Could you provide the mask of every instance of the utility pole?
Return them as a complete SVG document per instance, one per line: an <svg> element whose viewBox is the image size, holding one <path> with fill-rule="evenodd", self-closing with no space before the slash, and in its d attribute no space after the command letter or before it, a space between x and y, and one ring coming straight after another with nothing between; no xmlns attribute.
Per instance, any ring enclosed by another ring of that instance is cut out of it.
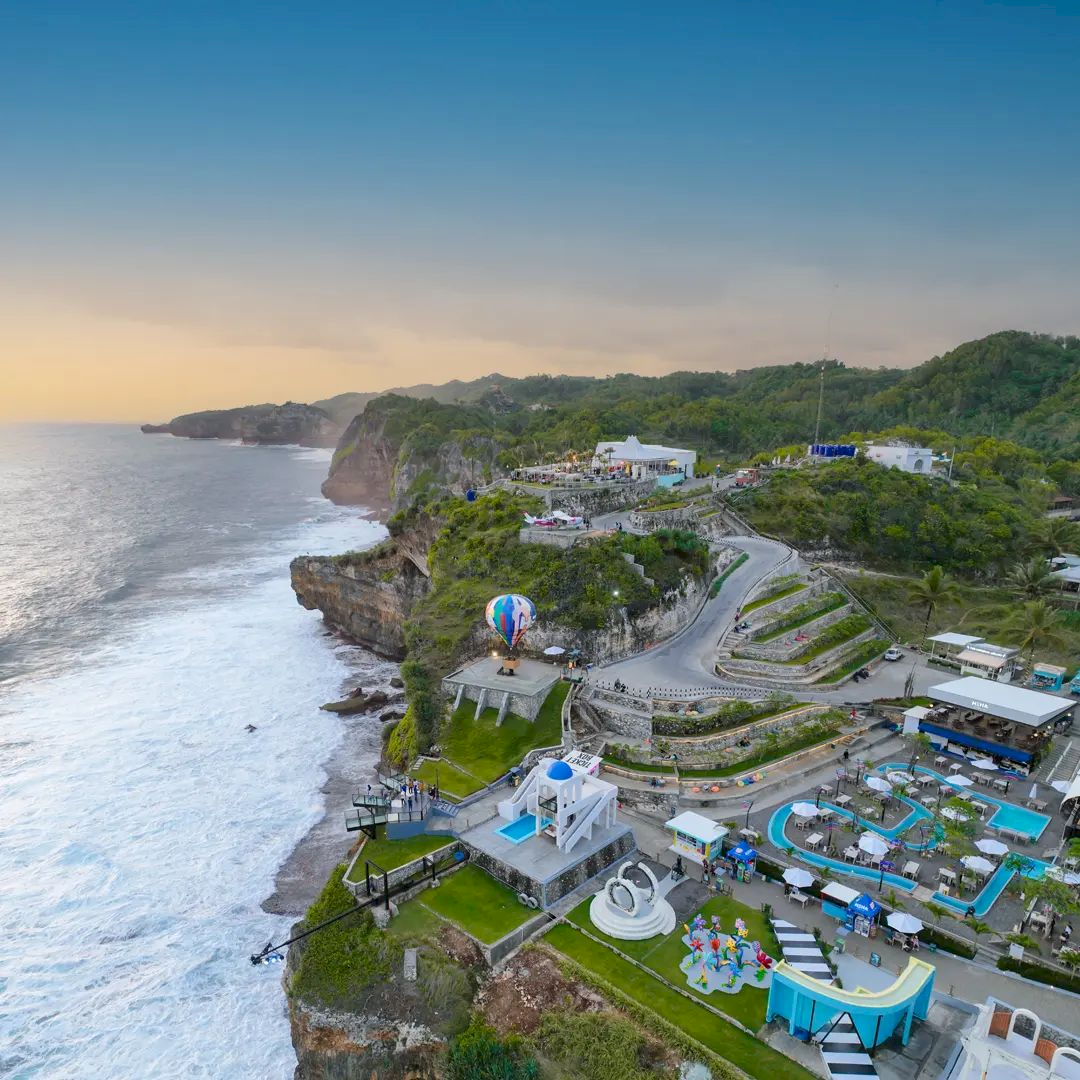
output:
<svg viewBox="0 0 1080 1080"><path fill-rule="evenodd" d="M813 442L816 446L819 442L820 436L820 428L823 410L824 390L825 366L825 358L823 358L820 370L819 383L819 397L814 438Z"/></svg>

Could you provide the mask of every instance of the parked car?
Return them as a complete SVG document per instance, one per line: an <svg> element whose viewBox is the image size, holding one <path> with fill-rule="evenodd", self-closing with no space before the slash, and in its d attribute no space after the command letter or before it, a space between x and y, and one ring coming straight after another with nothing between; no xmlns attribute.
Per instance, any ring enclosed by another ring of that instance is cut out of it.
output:
<svg viewBox="0 0 1080 1080"><path fill-rule="evenodd" d="M890 647L884 654L884 660L891 661L897 661L901 659L903 654L897 647Z"/></svg>

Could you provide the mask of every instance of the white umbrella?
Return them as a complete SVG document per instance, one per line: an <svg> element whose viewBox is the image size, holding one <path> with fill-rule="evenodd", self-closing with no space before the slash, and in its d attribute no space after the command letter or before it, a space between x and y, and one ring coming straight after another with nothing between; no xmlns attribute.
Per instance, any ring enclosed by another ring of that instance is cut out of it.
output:
<svg viewBox="0 0 1080 1080"><path fill-rule="evenodd" d="M886 921L891 928L901 933L908 934L917 934L925 928L923 922L916 917L906 912L892 912L887 916Z"/></svg>
<svg viewBox="0 0 1080 1080"><path fill-rule="evenodd" d="M875 776L870 776L865 778L866 785L874 790L885 793L892 792L892 785L885 779Z"/></svg>
<svg viewBox="0 0 1080 1080"><path fill-rule="evenodd" d="M953 821L962 820L964 817L960 810L952 807L943 807L940 812L942 817Z"/></svg>
<svg viewBox="0 0 1080 1080"><path fill-rule="evenodd" d="M555 646L551 646L543 650L544 655L551 656L557 656L562 655L566 651L563 647Z"/></svg>
<svg viewBox="0 0 1080 1080"><path fill-rule="evenodd" d="M803 818L813 818L818 816L822 812L815 804L802 801L792 804L791 810L794 815Z"/></svg>
<svg viewBox="0 0 1080 1080"><path fill-rule="evenodd" d="M806 870L801 868L789 868L784 870L783 875L783 879L789 884L797 888L807 888L813 884L814 878L812 874Z"/></svg>
<svg viewBox="0 0 1080 1080"><path fill-rule="evenodd" d="M967 787L972 786L974 782L971 778L961 775L956 775L945 780L945 783L957 787Z"/></svg>
<svg viewBox="0 0 1080 1080"><path fill-rule="evenodd" d="M860 836L858 845L860 849L875 857L882 857L887 854L889 850L889 846L886 841L875 833L865 832Z"/></svg>
<svg viewBox="0 0 1080 1080"><path fill-rule="evenodd" d="M992 872L995 868L993 864L988 860L980 856L965 856L960 860L962 865L971 870L985 874Z"/></svg>
<svg viewBox="0 0 1080 1080"><path fill-rule="evenodd" d="M892 783L912 783L916 779L911 774L905 771L894 771L887 774L888 780Z"/></svg>
<svg viewBox="0 0 1080 1080"><path fill-rule="evenodd" d="M975 845L979 850L985 854L1002 856L1008 853L1009 849L1007 845L999 840L991 838L987 838L976 841Z"/></svg>
<svg viewBox="0 0 1080 1080"><path fill-rule="evenodd" d="M1038 796L1038 790L1037 783L1033 783L1028 796L1029 800L1036 800Z"/></svg>
<svg viewBox="0 0 1080 1080"><path fill-rule="evenodd" d="M1069 791L1070 785L1070 781L1056 780L1051 782L1051 787L1060 794L1065 794Z"/></svg>
<svg viewBox="0 0 1080 1080"><path fill-rule="evenodd" d="M992 759L987 758L983 758L971 762L974 768L989 772L998 771L999 767Z"/></svg>

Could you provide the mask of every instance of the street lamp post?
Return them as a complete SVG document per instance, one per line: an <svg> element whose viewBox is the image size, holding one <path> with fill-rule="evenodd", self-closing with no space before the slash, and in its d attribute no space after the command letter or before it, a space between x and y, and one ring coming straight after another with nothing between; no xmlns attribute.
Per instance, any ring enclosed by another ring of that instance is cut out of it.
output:
<svg viewBox="0 0 1080 1080"><path fill-rule="evenodd" d="M834 795L834 799L839 797L840 785L845 776L845 771L842 769L836 769L836 785Z"/></svg>
<svg viewBox="0 0 1080 1080"><path fill-rule="evenodd" d="M751 799L746 805L746 809L745 822L744 828L749 829L749 820L750 812L755 800Z"/></svg>
<svg viewBox="0 0 1080 1080"><path fill-rule="evenodd" d="M894 867L895 864L888 860L883 859L880 863L879 892L882 892L884 877L886 871L891 871Z"/></svg>

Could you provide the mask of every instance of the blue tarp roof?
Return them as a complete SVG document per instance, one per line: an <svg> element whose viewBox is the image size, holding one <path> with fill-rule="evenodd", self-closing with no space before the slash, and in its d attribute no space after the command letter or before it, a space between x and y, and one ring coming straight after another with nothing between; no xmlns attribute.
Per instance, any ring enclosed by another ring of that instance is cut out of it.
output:
<svg viewBox="0 0 1080 1080"><path fill-rule="evenodd" d="M750 862L757 858L758 852L752 847L744 842L740 842L728 851L728 857L740 862Z"/></svg>
<svg viewBox="0 0 1080 1080"><path fill-rule="evenodd" d="M863 893L850 903L847 909L849 913L866 917L871 919L881 912L880 905L867 894Z"/></svg>

